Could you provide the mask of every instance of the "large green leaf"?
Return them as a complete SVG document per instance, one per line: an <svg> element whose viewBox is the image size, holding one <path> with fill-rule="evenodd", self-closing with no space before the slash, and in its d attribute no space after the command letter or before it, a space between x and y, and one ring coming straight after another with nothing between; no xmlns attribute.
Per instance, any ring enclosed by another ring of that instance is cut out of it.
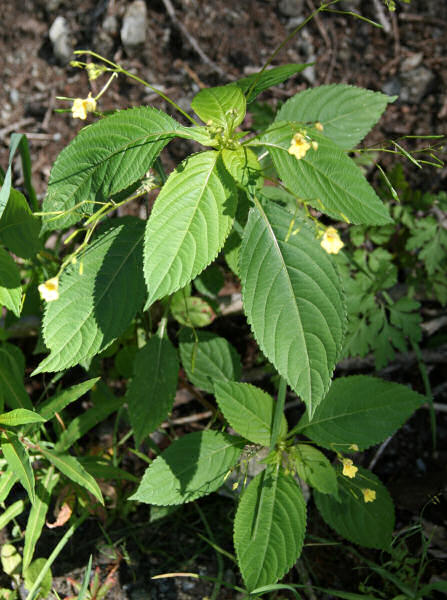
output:
<svg viewBox="0 0 447 600"><path fill-rule="evenodd" d="M146 307L150 306L153 302L182 288L202 271L217 256L231 228L236 206L236 198L234 182L225 169L217 151L207 151L187 158L169 177L155 203L146 229L145 244L145 275L149 296Z"/></svg>
<svg viewBox="0 0 447 600"><path fill-rule="evenodd" d="M259 141L254 141L253 145L261 144L268 148L281 179L291 192L317 209L337 220L344 220L357 224L381 225L393 222L386 207L369 184L360 169L349 156L331 140L316 131L308 132L318 144L317 150L309 149L304 157L299 160L288 152L294 133L301 128L297 124L280 122L275 122Z"/></svg>
<svg viewBox="0 0 447 600"><path fill-rule="evenodd" d="M216 397L219 407L230 425L237 433L254 443L270 446L275 405L271 396L259 388L247 383L240 383L229 381L215 381L214 388ZM283 414L279 435L279 439L283 439L287 434L287 422Z"/></svg>
<svg viewBox="0 0 447 600"><path fill-rule="evenodd" d="M347 150L354 148L374 126L389 103L394 101L397 97L391 97L384 94L345 84L332 84L317 87L303 91L286 101L277 113L276 121L320 122L324 128L324 134L335 142L340 147Z"/></svg>
<svg viewBox="0 0 447 600"><path fill-rule="evenodd" d="M338 498L338 487L336 473L333 467L325 455L313 446L306 444L299 444L294 447L294 451L292 455L295 459L296 463L297 474L312 487L316 488L319 492L331 494Z"/></svg>
<svg viewBox="0 0 447 600"><path fill-rule="evenodd" d="M242 369L239 356L233 346L225 339L207 331L196 331L197 341L191 329L183 329L180 334L179 348L182 365L185 370L189 380L196 386L210 393L214 392L213 382L223 380L239 380Z"/></svg>
<svg viewBox="0 0 447 600"><path fill-rule="evenodd" d="M172 408L177 386L179 364L176 350L167 338L155 334L135 356L133 378L128 388L126 396L131 424L133 429L136 445L139 446L144 438L156 429L168 415Z"/></svg>
<svg viewBox="0 0 447 600"><path fill-rule="evenodd" d="M24 379L25 359L19 348L9 343L5 343L0 346L0 409L4 403L13 409L24 408L29 410L33 410L32 404L24 385Z"/></svg>
<svg viewBox="0 0 447 600"><path fill-rule="evenodd" d="M207 88L201 90L193 99L191 103L191 107L204 123L213 127L218 126L229 132L241 124L245 116L246 108L246 100L244 95L239 87L233 84L229 84L221 87Z"/></svg>
<svg viewBox="0 0 447 600"><path fill-rule="evenodd" d="M13 312L18 317L20 316L21 308L21 294L22 296L20 273L18 268L11 256L4 249L0 247L0 305Z"/></svg>
<svg viewBox="0 0 447 600"><path fill-rule="evenodd" d="M215 431L204 431L185 435L171 444L147 469L137 490L130 499L157 505L165 505L180 504L191 501L217 490L222 484L230 469L238 462L245 440Z"/></svg>
<svg viewBox="0 0 447 600"><path fill-rule="evenodd" d="M18 256L29 259L34 257L36 253L42 249L42 243L39 236L41 226L38 218L33 215L25 198L18 190L11 189L9 201L0 220L0 241L12 252Z"/></svg>
<svg viewBox="0 0 447 600"><path fill-rule="evenodd" d="M123 333L143 304L145 289L142 273L142 243L144 232L144 221L130 216L112 220L107 229L101 233L80 257L83 267L83 274L79 273L79 264L69 266L62 274L59 287L60 299L47 304L43 324L43 337L50 354L34 372L57 371L70 367L89 357L93 356L105 348L117 337Z"/></svg>
<svg viewBox="0 0 447 600"><path fill-rule="evenodd" d="M313 233L303 221L296 220L288 237L292 216L286 209L270 204L263 208L259 205L251 210L242 243L240 261L240 273L242 284L244 309L262 351L306 404L311 415L328 390L333 370L342 347L345 322L345 304L338 275L330 258L320 246Z"/></svg>
<svg viewBox="0 0 447 600"><path fill-rule="evenodd" d="M67 454L60 454L42 447L40 450L43 456L50 462L62 473L71 480L85 489L98 499L101 504L104 504L104 502L100 488L95 480L85 469L74 456Z"/></svg>
<svg viewBox="0 0 447 600"><path fill-rule="evenodd" d="M374 474L367 470L359 467L356 476L351 479L338 474L340 502L328 494L324 494L314 491L314 497L317 507L327 524L344 537L352 542L371 548L385 549L389 547L394 526L394 508L392 500L386 488ZM370 490L376 493L375 501L365 502L363 490Z"/></svg>
<svg viewBox="0 0 447 600"><path fill-rule="evenodd" d="M7 412L0 415L0 426L9 427L13 427L26 424L35 423L39 423L45 422L45 419L39 414L33 411L26 409L19 408Z"/></svg>
<svg viewBox="0 0 447 600"><path fill-rule="evenodd" d="M37 483L36 490L36 499L30 511L25 532L25 540L23 552L23 561L22 568L23 572L27 569L32 559L36 545L40 537L48 510L51 497L52 491L60 476L54 473L54 468L50 467L46 472L42 480Z"/></svg>
<svg viewBox="0 0 447 600"><path fill-rule="evenodd" d="M0 436L0 447L11 471L15 474L22 485L25 489L30 499L33 504L35 497L35 483L34 476L29 456L25 448L16 435L10 431L4 432Z"/></svg>
<svg viewBox="0 0 447 600"><path fill-rule="evenodd" d="M306 412L296 429L320 445L329 449L347 450L351 444L356 444L362 450L381 442L398 429L425 400L423 396L403 385L367 376L360 375L335 379L327 395L317 408L310 423Z"/></svg>
<svg viewBox="0 0 447 600"><path fill-rule="evenodd" d="M242 92L247 93L247 104L251 102L263 91L271 87L276 86L288 79L292 76L304 70L307 67L312 65L309 64L286 64L268 69L262 73L255 73L244 78L235 81L234 84L241 88Z"/></svg>
<svg viewBox="0 0 447 600"><path fill-rule="evenodd" d="M274 583L283 576L293 566L301 552L306 526L306 505L300 489L294 479L274 467L270 467L255 477L244 491L236 514L234 526L234 543L241 572L248 591L264 585Z"/></svg>
<svg viewBox="0 0 447 600"><path fill-rule="evenodd" d="M95 207L94 202L106 202L112 197L142 179L166 144L175 136L178 125L173 119L161 111L151 107L138 107L127 110L120 111L83 129L78 135L59 155L52 169L48 187L48 192L43 204L43 211L50 213L61 212L62 214L47 214L44 219L44 230L60 229L75 223L84 215L92 214Z"/></svg>

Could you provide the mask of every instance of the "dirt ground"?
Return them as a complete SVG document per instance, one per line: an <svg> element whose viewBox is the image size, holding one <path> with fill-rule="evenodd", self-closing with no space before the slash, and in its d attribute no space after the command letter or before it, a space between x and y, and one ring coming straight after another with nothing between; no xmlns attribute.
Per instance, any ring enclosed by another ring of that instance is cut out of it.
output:
<svg viewBox="0 0 447 600"><path fill-rule="evenodd" d="M86 73L69 65L70 49L91 49L120 64L167 94L185 109L200 87L222 84L255 72L288 34L318 5L318 0L170 0L146 0L142 13L144 38L138 46L133 44L139 33L133 30L128 41L122 27L132 2L125 0L0 0L0 165L7 166L10 133L26 133L31 145L34 182L39 198L43 198L52 164L63 147L74 137L84 123L54 109L70 107L70 103L57 100L55 96L86 97L90 88L95 95L103 83L89 82ZM358 10L371 19L384 21L385 30L346 15L322 15L312 22L278 54L273 64L314 62L314 66L264 95L260 99L275 105L309 86L332 83L347 83L401 96L388 110L369 140L374 141L410 135L447 135L447 0L413 0L393 14L379 11L374 0L354 0L341 3L345 10ZM135 533L126 544L130 556L112 559L95 552L95 564L104 574L119 562L119 583L106 597L121 599L193 599L210 595L211 586L189 580L165 580L149 587L149 576L159 571L159 564L177 571L179 561L191 570L215 576L214 555L203 542L198 550L193 526L201 522L192 508L188 508L191 526L180 533L173 518L166 532L163 525L147 523L147 511L135 515ZM398 527L409 524L430 496L437 495L446 481L444 451L434 461L429 451L430 437L427 412L412 419L387 447L386 462L373 454L364 457L364 464L377 459L377 472L388 484L398 506ZM102 537L97 525L87 524L64 552L56 573L60 596L73 592L67 581L67 573L79 581L93 545ZM159 107L181 120L166 103L148 88L119 78L101 99L99 107L103 111L143 104ZM328 587L349 588L349 573L337 552L305 550L315 578ZM418 170L408 169L411 181L426 192L447 189L447 168ZM428 527L438 526L433 561L447 558L444 504L437 507L433 504L424 515ZM169 169L189 151L187 141L169 145L164 158ZM407 384L414 382L414 361L389 377ZM49 31L57 18L63 17L64 40L57 49ZM222 522L232 522L223 498L221 504L203 504L212 521L217 505L222 512ZM445 380L445 361L430 369L437 385ZM311 518L311 533L316 536L329 535L326 529ZM174 535L179 554L170 562L165 560L173 548L168 535ZM14 186L22 186L19 161L15 161ZM51 549L60 535L49 531L45 543ZM228 583L237 582L237 570L224 572ZM447 421L440 419L439 435L447 439ZM437 401L446 401L445 385ZM220 598L233 598L230 592L221 592ZM201 57L193 45L197 44L205 55ZM413 147L428 143L414 140ZM169 14L168 7L172 6L176 14ZM151 544L157 547L151 555Z"/></svg>

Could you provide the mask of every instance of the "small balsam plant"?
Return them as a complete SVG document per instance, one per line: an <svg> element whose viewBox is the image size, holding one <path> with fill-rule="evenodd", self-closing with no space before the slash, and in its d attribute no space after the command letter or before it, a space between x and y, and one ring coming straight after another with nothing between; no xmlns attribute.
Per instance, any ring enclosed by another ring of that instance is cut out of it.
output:
<svg viewBox="0 0 447 600"><path fill-rule="evenodd" d="M309 486L322 517L339 534L354 543L383 550L389 547L394 525L394 507L388 491L374 474L356 464L356 454L390 437L426 399L405 386L363 375L331 379L343 350L347 319L345 294L334 259L344 245L330 220L368 226L393 225L393 219L350 155L395 98L349 85L324 85L298 93L284 103L267 129L258 135L242 129L247 109L260 93L306 68L304 64L276 67L220 87L202 89L190 103L196 118L179 109L192 125L186 127L164 112L147 106L114 112L83 129L55 160L41 214L44 234L70 229L69 242L84 230L86 238L38 288L46 304L42 327L42 339L48 353L33 374L60 372L79 364L87 369L94 357L107 351L144 311L150 319L148 335L133 355L132 372L125 399L137 447L165 420L172 409L181 365L190 383L216 399L215 428L188 434L175 441L149 465L129 500L161 506L184 504L227 486L240 492L234 524L234 544L240 569L248 594L277 581L293 566L301 552L306 530L306 506L301 485ZM23 484L33 505L38 501L29 454L51 464L47 479L60 472L101 500L103 496L86 466L67 451L81 434L67 429L57 442L29 443L29 434L98 382L93 378L80 390L68 391L49 400L36 412L29 401L4 400L11 410L0 415L1 448L9 469L8 491L15 480ZM278 373L279 386L276 400L259 387L240 381L242 369L239 354L226 339L202 328L215 317L211 303L192 293L191 283L206 293L216 273L214 262L223 258L241 282L243 309L259 348ZM74 118L84 119L98 110L98 99L118 72L143 81L106 59L103 64L88 67L92 79L111 71L111 78L97 98L74 99L71 110ZM166 145L177 138L195 140L203 149L187 157L166 177L159 158ZM148 220L131 216L107 217L119 207L160 187ZM288 424L283 413L287 388L303 401L306 410L298 423ZM104 416L123 405L102 387ZM169 317L181 323L177 349L166 330ZM246 477L249 460L259 461L263 470L250 480ZM35 526L26 545L29 565L37 539ZM22 200L11 191L7 211ZM97 414L76 431L88 431ZM16 352L8 349L12 363Z"/></svg>

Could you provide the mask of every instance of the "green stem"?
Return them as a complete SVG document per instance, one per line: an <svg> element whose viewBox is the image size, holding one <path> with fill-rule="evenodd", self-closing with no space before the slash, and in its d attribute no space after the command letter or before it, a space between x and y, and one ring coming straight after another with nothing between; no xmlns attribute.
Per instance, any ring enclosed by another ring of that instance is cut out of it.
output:
<svg viewBox="0 0 447 600"><path fill-rule="evenodd" d="M77 50L73 54L82 55L86 54L101 60L115 68L117 73L121 73L150 89L170 104L187 119L197 126L199 126L199 123L189 115L174 101L161 91L139 77L131 73L119 65L108 60L93 51L87 50Z"/></svg>
<svg viewBox="0 0 447 600"><path fill-rule="evenodd" d="M38 210L38 202L36 194L34 188L32 184L31 173L31 160L28 141L24 134L20 141L19 147L21 158L23 170L24 184L27 191L32 210L33 212Z"/></svg>
<svg viewBox="0 0 447 600"><path fill-rule="evenodd" d="M270 450L272 451L274 449L277 442L281 426L284 410L285 401L287 384L285 379L281 376L278 393L273 420Z"/></svg>
<svg viewBox="0 0 447 600"><path fill-rule="evenodd" d="M50 569L52 565L70 538L81 524L86 520L89 515L86 513L80 516L69 528L65 533L48 558L45 564L34 583L25 600L35 600L38 596L38 592L41 584L44 579L46 574Z"/></svg>
<svg viewBox="0 0 447 600"><path fill-rule="evenodd" d="M436 421L436 416L434 406L434 401L430 382L426 366L424 362L420 348L417 342L411 340L411 344L417 358L419 369L425 390L425 394L427 398L429 407L432 436L432 441L433 451L436 451L437 428Z"/></svg>

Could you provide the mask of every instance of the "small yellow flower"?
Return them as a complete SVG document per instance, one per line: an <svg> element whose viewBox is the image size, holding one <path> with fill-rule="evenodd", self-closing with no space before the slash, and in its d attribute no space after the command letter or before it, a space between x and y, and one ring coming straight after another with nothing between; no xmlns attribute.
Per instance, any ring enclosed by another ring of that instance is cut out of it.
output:
<svg viewBox="0 0 447 600"><path fill-rule="evenodd" d="M85 68L86 68L89 80L92 81L96 79L104 73L107 69L105 66L94 63L88 63Z"/></svg>
<svg viewBox="0 0 447 600"><path fill-rule="evenodd" d="M302 133L296 133L291 140L291 144L288 150L288 153L295 156L299 160L303 158L311 147L311 143L306 139Z"/></svg>
<svg viewBox="0 0 447 600"><path fill-rule="evenodd" d="M72 114L73 118L78 118L82 120L86 120L88 112L92 112L96 110L96 100L91 97L91 93L89 93L88 97L84 99L78 98L74 99L72 107Z"/></svg>
<svg viewBox="0 0 447 600"><path fill-rule="evenodd" d="M47 302L50 302L58 299L59 295L58 286L59 286L58 277L53 277L38 286L38 290L40 294L41 298Z"/></svg>
<svg viewBox="0 0 447 600"><path fill-rule="evenodd" d="M342 460L343 468L343 472L342 470L343 475L350 478L354 478L355 477L358 470L359 469L355 466L354 466L353 462L351 459L343 458Z"/></svg>
<svg viewBox="0 0 447 600"><path fill-rule="evenodd" d="M365 488L361 490L363 494L365 503L372 502L376 499L376 491L372 490L368 488Z"/></svg>
<svg viewBox="0 0 447 600"><path fill-rule="evenodd" d="M318 142L314 141L312 141L311 146L312 144L312 149L315 151L319 150L318 149Z"/></svg>
<svg viewBox="0 0 447 600"><path fill-rule="evenodd" d="M359 451L359 449L358 445L354 443L349 446L349 450L355 451L355 452Z"/></svg>
<svg viewBox="0 0 447 600"><path fill-rule="evenodd" d="M315 123L315 127L318 131L322 132L324 128L322 123L321 122L317 122Z"/></svg>
<svg viewBox="0 0 447 600"><path fill-rule="evenodd" d="M322 240L320 244L325 251L330 254L336 254L344 247L344 243L341 240L339 235L337 231L334 227L328 227L325 232Z"/></svg>

